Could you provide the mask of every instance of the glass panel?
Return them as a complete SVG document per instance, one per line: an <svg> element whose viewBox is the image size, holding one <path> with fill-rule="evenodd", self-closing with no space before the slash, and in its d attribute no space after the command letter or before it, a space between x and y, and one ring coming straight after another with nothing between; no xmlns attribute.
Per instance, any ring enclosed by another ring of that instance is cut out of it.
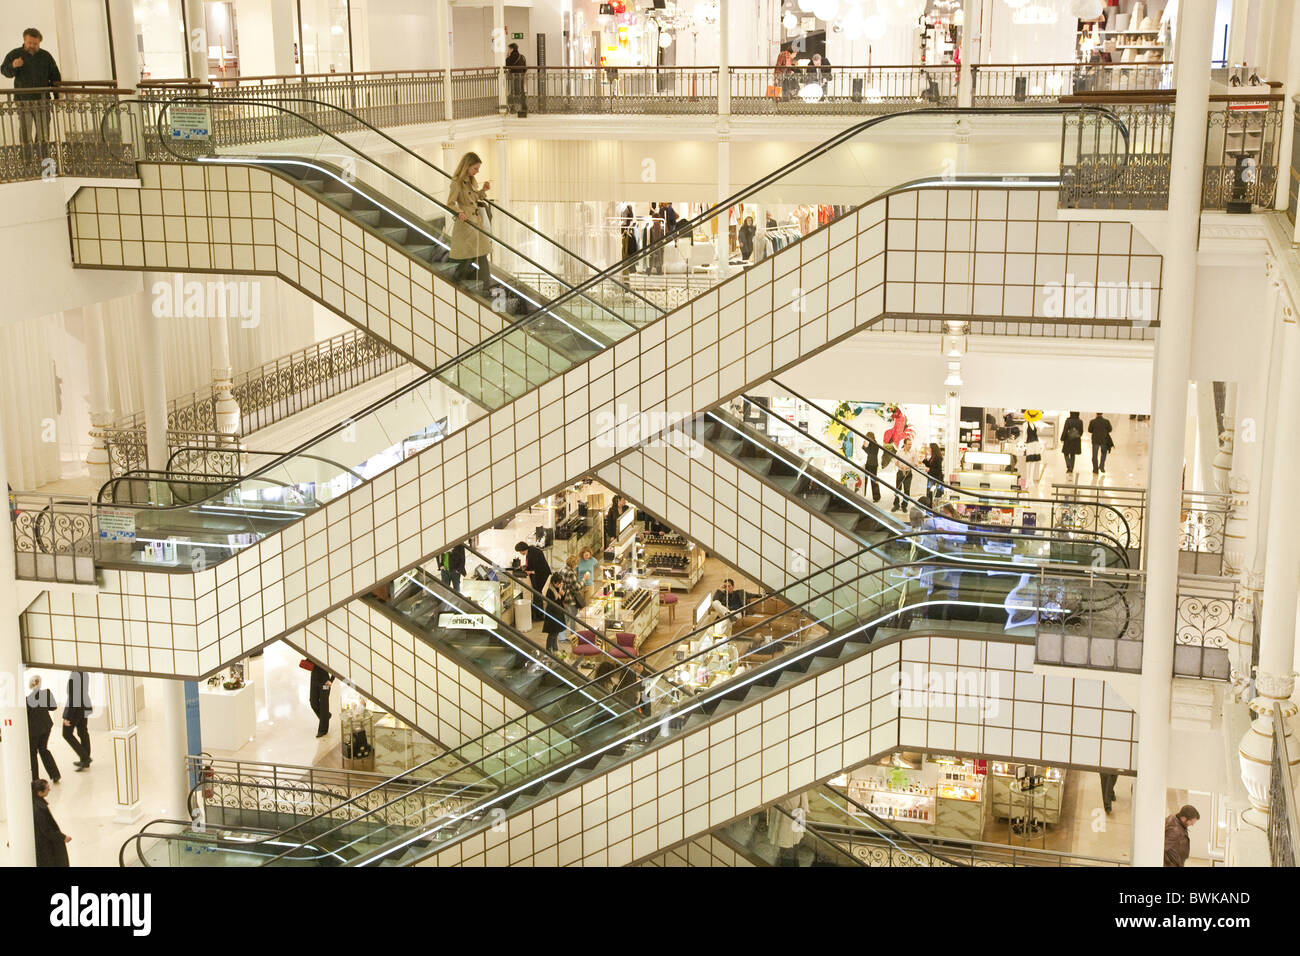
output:
<svg viewBox="0 0 1300 956"><path fill-rule="evenodd" d="M295 24L295 37L301 24L298 48L301 52L301 74L327 73L346 73L351 71L348 0L297 0L298 20Z"/></svg>

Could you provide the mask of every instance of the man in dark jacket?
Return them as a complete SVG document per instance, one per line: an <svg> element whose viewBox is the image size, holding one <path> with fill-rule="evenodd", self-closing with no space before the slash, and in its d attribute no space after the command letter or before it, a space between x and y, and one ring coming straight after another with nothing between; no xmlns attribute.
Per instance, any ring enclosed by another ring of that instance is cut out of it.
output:
<svg viewBox="0 0 1300 956"><path fill-rule="evenodd" d="M49 782L45 780L37 780L32 783L36 860L37 867L68 867L70 864L66 845L71 841L71 837L63 834L53 817L46 801L50 790Z"/></svg>
<svg viewBox="0 0 1300 956"><path fill-rule="evenodd" d="M312 711L318 718L318 727L317 738L325 737L328 732L330 718L329 699L333 677L329 672L319 664L314 664L310 674L310 682L309 701Z"/></svg>
<svg viewBox="0 0 1300 956"><path fill-rule="evenodd" d="M66 702L63 714L63 737L78 756L78 761L74 764L79 772L89 768L91 761L91 749L87 721L92 706L89 695L89 674L85 672L75 671L69 676Z"/></svg>
<svg viewBox="0 0 1300 956"><path fill-rule="evenodd" d="M17 102L20 137L25 152L31 153L35 147L43 147L47 144L50 119L49 94L45 89L58 85L61 75L53 56L40 48L42 37L41 32L32 26L23 31L23 44L6 54L0 66L0 73L14 80L14 88L41 91L15 94L14 98Z"/></svg>
<svg viewBox="0 0 1300 956"><path fill-rule="evenodd" d="M518 118L525 118L527 114L527 107L525 89L525 81L527 66L526 59L520 51L517 43L513 42L509 44L505 65L509 86L507 105L507 110L516 110Z"/></svg>
<svg viewBox="0 0 1300 956"><path fill-rule="evenodd" d="M543 617L541 599L543 591L551 574L544 552L535 546L520 540L515 547L516 552L521 555L523 568L529 576L532 593L532 616L535 621Z"/></svg>
<svg viewBox="0 0 1300 956"><path fill-rule="evenodd" d="M619 519L626 506L620 495L615 495L610 506L605 513L604 520L605 548L611 547L613 542L617 538Z"/></svg>
<svg viewBox="0 0 1300 956"><path fill-rule="evenodd" d="M1113 441L1111 437L1112 424L1098 411L1095 418L1088 425L1088 429L1092 442L1092 458L1093 474L1105 474L1105 465L1107 456L1113 445Z"/></svg>
<svg viewBox="0 0 1300 956"><path fill-rule="evenodd" d="M1073 474L1076 457L1081 453L1081 441L1084 431L1084 423L1077 411L1072 411L1062 426L1061 439L1061 448L1067 467L1067 475Z"/></svg>
<svg viewBox="0 0 1300 956"><path fill-rule="evenodd" d="M1199 818L1199 812L1194 806L1185 805L1175 814L1167 818L1165 822L1164 855L1164 867L1184 867L1190 853L1189 829Z"/></svg>
<svg viewBox="0 0 1300 956"><path fill-rule="evenodd" d="M38 756L51 780L57 784L61 778L60 771L48 747L48 740L54 724L49 713L56 709L57 705L52 692L47 688L42 688L40 676L34 676L29 683L30 692L26 699L27 717L32 778L33 782L39 779L38 764Z"/></svg>
<svg viewBox="0 0 1300 956"><path fill-rule="evenodd" d="M460 582L466 571L466 550L464 544L459 544L438 557L442 583L454 591L459 592Z"/></svg>

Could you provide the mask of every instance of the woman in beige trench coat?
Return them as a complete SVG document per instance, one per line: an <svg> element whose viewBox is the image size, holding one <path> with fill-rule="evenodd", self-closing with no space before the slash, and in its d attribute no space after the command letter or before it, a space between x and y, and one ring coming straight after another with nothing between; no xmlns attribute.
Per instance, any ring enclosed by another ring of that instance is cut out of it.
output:
<svg viewBox="0 0 1300 956"><path fill-rule="evenodd" d="M475 152L468 152L461 158L454 174L448 196L448 206L456 217L453 227L449 259L458 263L453 276L454 281L461 282L473 277L473 259L478 261L478 278L486 290L489 277L488 257L491 250L491 240L487 234L483 208L491 182L486 182L479 186L475 178L481 167L482 160Z"/></svg>

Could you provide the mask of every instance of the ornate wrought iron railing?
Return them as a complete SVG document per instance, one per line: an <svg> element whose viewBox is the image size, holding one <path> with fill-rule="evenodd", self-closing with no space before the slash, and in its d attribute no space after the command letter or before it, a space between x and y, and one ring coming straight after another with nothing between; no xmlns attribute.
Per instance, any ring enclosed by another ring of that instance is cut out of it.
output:
<svg viewBox="0 0 1300 956"><path fill-rule="evenodd" d="M1146 501L1146 490L1141 488L1095 486L1055 482L1052 486L1052 497L1057 503L1053 508L1051 517L1052 527L1105 533L1120 538L1126 524L1131 549L1138 550L1142 548Z"/></svg>
<svg viewBox="0 0 1300 956"><path fill-rule="evenodd" d="M1228 681L1230 675L1229 649L1230 641L1228 627L1234 618L1236 581L1210 576L1184 575L1179 578L1176 602L1176 619L1174 665L1174 675L1179 676Z"/></svg>
<svg viewBox="0 0 1300 956"><path fill-rule="evenodd" d="M134 150L122 140L123 118L127 109L118 99L131 91L117 90L111 82L66 83L48 90L0 90L0 183L68 176L132 178L136 175Z"/></svg>
<svg viewBox="0 0 1300 956"><path fill-rule="evenodd" d="M1055 102L1059 97L1087 93L1167 90L1172 84L1172 62L1161 61L1146 63L1085 64L1043 63L1017 64L977 64L973 66L974 82L973 101L976 106L999 106L1032 105Z"/></svg>
<svg viewBox="0 0 1300 956"><path fill-rule="evenodd" d="M246 436L400 367L405 359L382 340L357 330L351 330L233 376L231 393L240 409L240 435ZM185 446L219 446L225 443L218 440L215 410L217 396L213 386L207 386L168 402L169 446L173 449ZM103 429L109 453L110 477L146 468L143 411L119 419L112 428Z"/></svg>
<svg viewBox="0 0 1300 956"><path fill-rule="evenodd" d="M1272 761L1269 791L1269 828L1268 833L1271 864L1275 867L1295 867L1297 863L1297 853L1300 848L1300 811L1297 807L1295 786L1291 774L1291 765L1284 721L1274 718L1273 726Z"/></svg>
<svg viewBox="0 0 1300 956"><path fill-rule="evenodd" d="M220 818L228 824L282 828L293 825L291 818L351 819L359 805L377 812L369 819L377 823L416 827L447 812L452 812L474 801L478 794L474 789L451 783L433 785L422 779L394 777L381 773L226 759L203 755L186 757L189 779L194 782L190 800L192 813L201 803L210 825ZM446 792L444 802L431 801L426 796L431 786L441 786ZM423 789L408 799L402 798L419 786Z"/></svg>
<svg viewBox="0 0 1300 956"><path fill-rule="evenodd" d="M1113 98L1103 94L1062 97L1062 102L1106 106L1118 114L1131 133L1123 144L1112 135L1113 125L1105 129L1086 114L1064 117L1061 160L1061 206L1067 208L1162 209L1167 208L1174 115L1174 92L1170 91ZM1220 210L1231 204L1272 208L1278 179L1283 97L1267 88L1259 93L1214 95L1210 98L1201 207Z"/></svg>
<svg viewBox="0 0 1300 956"><path fill-rule="evenodd" d="M1135 673L1140 673L1145 601L1145 575L1140 571L1120 569L1094 569L1087 576L1055 574L1051 568L1042 568L1026 576L1022 591L1035 611L1035 663Z"/></svg>
<svg viewBox="0 0 1300 956"><path fill-rule="evenodd" d="M718 72L716 67L557 67L530 68L523 73L506 74L509 104L514 108L521 91L527 111L548 114L713 114L717 112Z"/></svg>
<svg viewBox="0 0 1300 956"><path fill-rule="evenodd" d="M1226 524L1231 510L1231 498L1227 493L1195 491L1183 491L1179 543L1180 552L1185 555L1183 570L1195 575L1207 574L1220 575L1223 569Z"/></svg>
<svg viewBox="0 0 1300 956"><path fill-rule="evenodd" d="M729 68L730 109L733 115L790 114L880 114L927 105L957 105L957 77L956 67L914 65L809 67L742 66Z"/></svg>
<svg viewBox="0 0 1300 956"><path fill-rule="evenodd" d="M17 577L24 580L93 584L95 580L95 565L97 522L90 498L75 496L14 492L10 496L11 525Z"/></svg>

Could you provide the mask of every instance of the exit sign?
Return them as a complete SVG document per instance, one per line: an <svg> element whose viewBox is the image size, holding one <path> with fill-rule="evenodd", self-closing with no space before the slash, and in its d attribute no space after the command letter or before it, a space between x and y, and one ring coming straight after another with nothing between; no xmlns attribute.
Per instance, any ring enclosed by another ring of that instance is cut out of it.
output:
<svg viewBox="0 0 1300 956"><path fill-rule="evenodd" d="M524 39L524 34L521 32L512 33L512 40L520 40Z"/></svg>

